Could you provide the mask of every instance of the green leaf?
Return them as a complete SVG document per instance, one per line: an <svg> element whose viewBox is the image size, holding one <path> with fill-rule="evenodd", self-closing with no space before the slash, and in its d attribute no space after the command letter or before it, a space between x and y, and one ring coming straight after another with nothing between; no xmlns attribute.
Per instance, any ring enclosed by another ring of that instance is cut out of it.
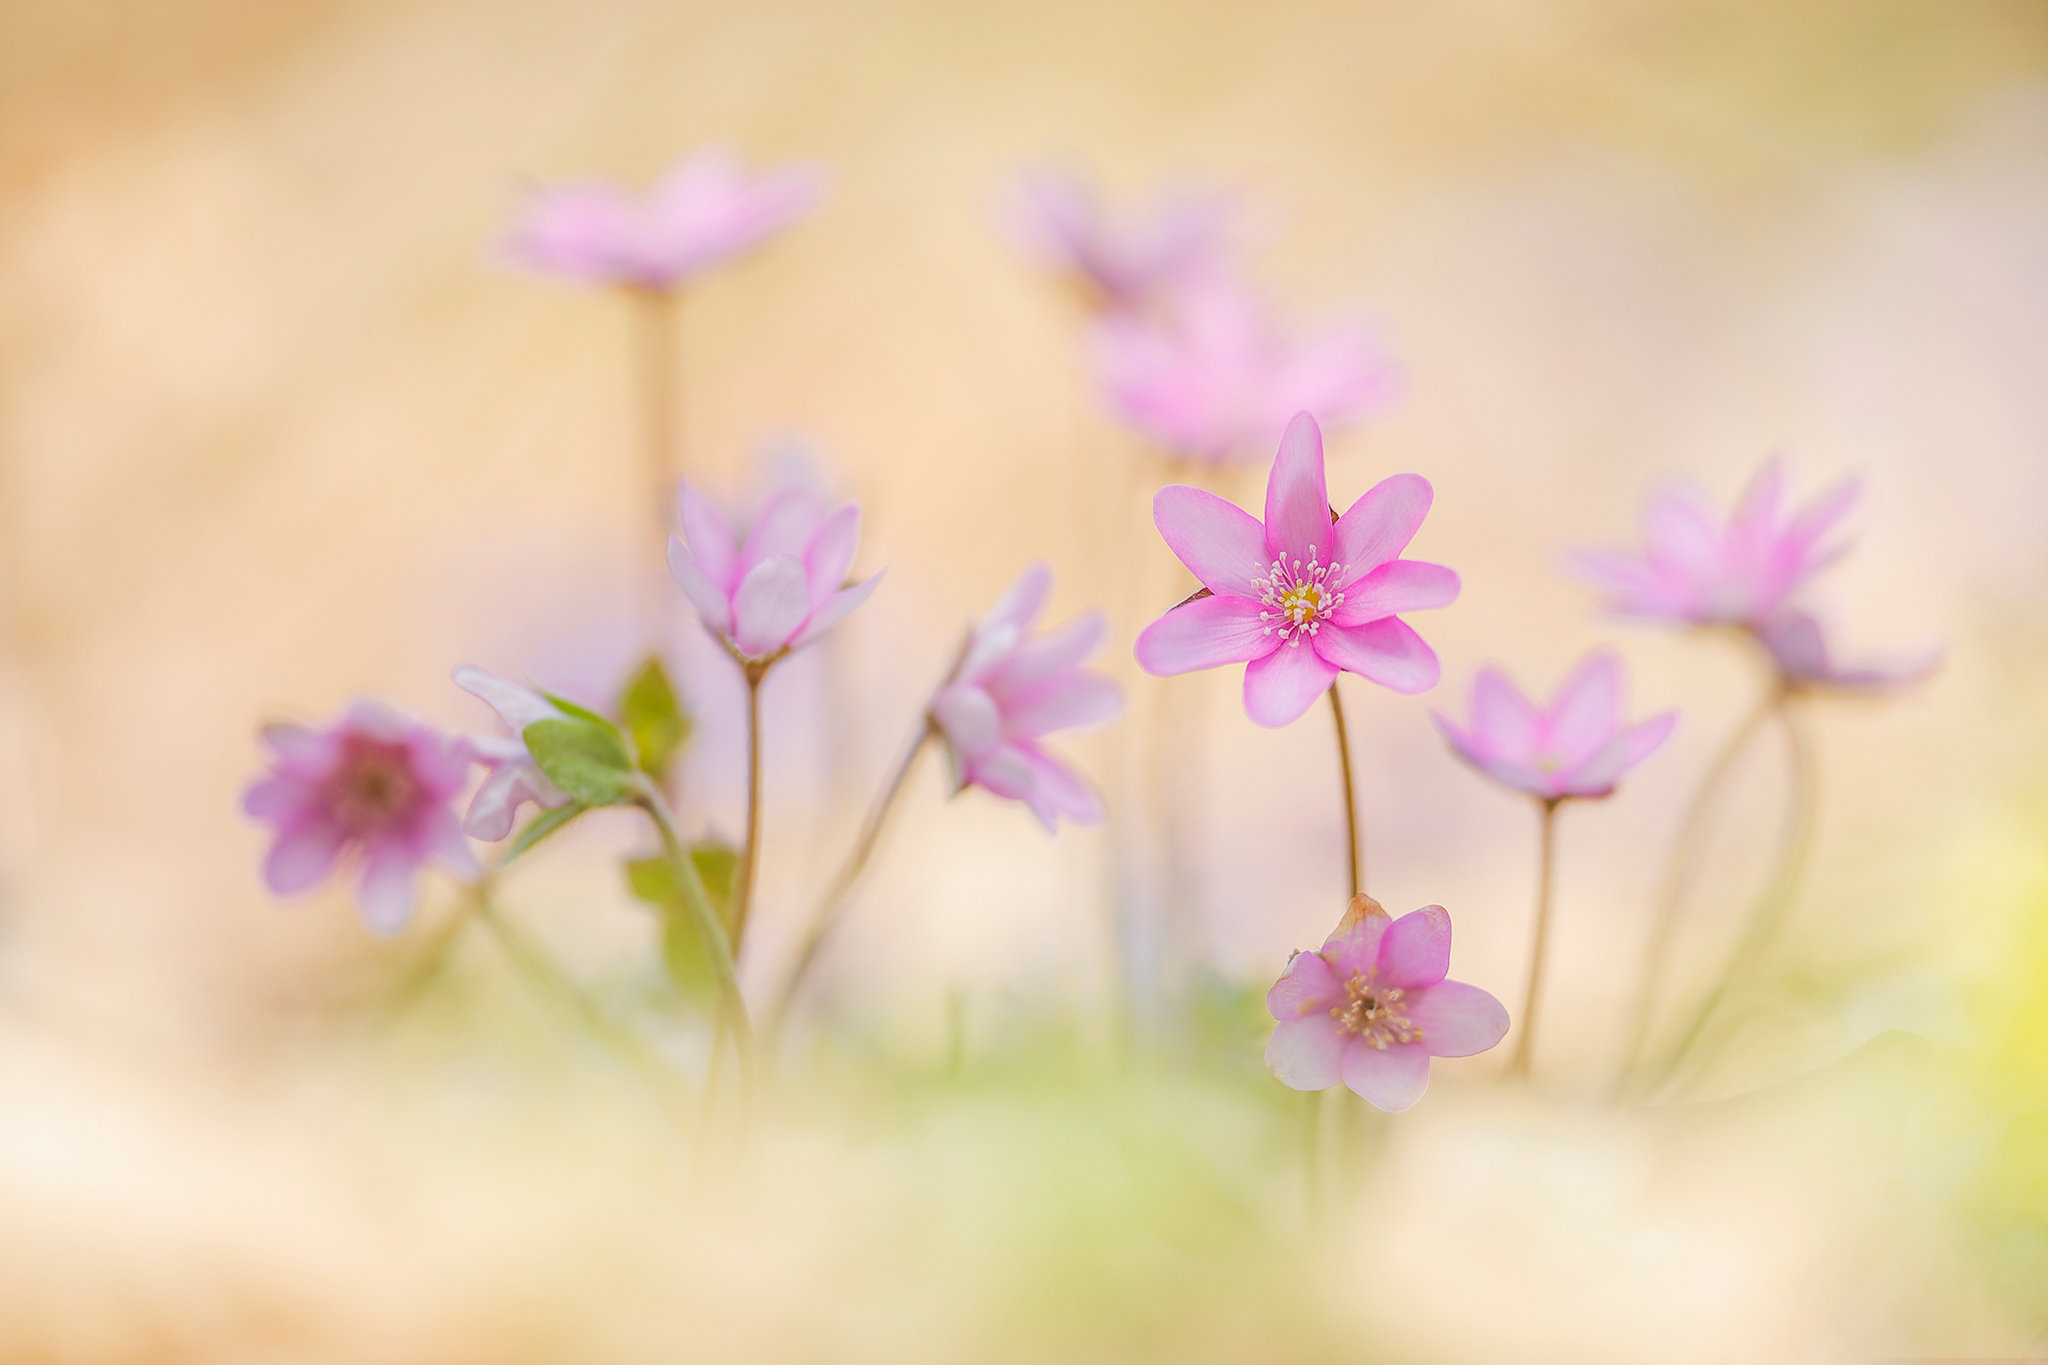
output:
<svg viewBox="0 0 2048 1365"><path fill-rule="evenodd" d="M577 717L539 720L522 730L522 737L534 761L556 786L586 806L607 806L623 803L633 790L636 773L622 736L607 721Z"/></svg>
<svg viewBox="0 0 2048 1365"><path fill-rule="evenodd" d="M642 770L659 783L664 778L669 762L691 734L691 720L682 708L658 656L650 655L626 686L617 704L620 722L633 743Z"/></svg>
<svg viewBox="0 0 2048 1365"><path fill-rule="evenodd" d="M658 856L628 861L624 867L630 894L656 908L662 915L662 953L669 975L687 1001L704 1009L716 1007L718 987L708 948L687 910L665 857ZM737 850L717 841L703 841L688 850L720 921L730 931L733 913L733 887L738 864Z"/></svg>
<svg viewBox="0 0 2048 1365"><path fill-rule="evenodd" d="M562 696L539 688L534 688L538 693L566 715L594 722L603 725L610 726L611 722L606 718Z"/></svg>
<svg viewBox="0 0 2048 1365"><path fill-rule="evenodd" d="M502 868L566 825L590 807L574 800L562 806L543 810L523 828L513 842L500 857L496 866Z"/></svg>

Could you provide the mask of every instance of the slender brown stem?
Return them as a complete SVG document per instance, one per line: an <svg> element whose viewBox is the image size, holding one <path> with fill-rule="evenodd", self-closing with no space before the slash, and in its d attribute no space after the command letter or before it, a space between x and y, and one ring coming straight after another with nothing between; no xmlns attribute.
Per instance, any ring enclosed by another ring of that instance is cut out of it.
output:
<svg viewBox="0 0 2048 1365"><path fill-rule="evenodd" d="M1532 1068L1535 1027L1545 962L1553 896L1555 819L1561 798L1548 798L1541 801L1538 878L1534 933L1530 971L1516 1049L1507 1073L1513 1076L1527 1076Z"/></svg>
<svg viewBox="0 0 2048 1365"><path fill-rule="evenodd" d="M1335 727L1343 790L1347 849L1347 869L1351 896L1355 897L1363 892L1365 876L1356 803L1355 785L1347 727L1338 685L1334 682L1328 691Z"/></svg>
<svg viewBox="0 0 2048 1365"><path fill-rule="evenodd" d="M671 874L693 924L705 944L721 1000L724 1025L732 1035L744 1084L750 1084L752 1060L752 1036L744 1001L738 987L731 944L705 890L699 872L682 843L666 803L656 785L642 777L636 795L637 802L650 816L658 831Z"/></svg>

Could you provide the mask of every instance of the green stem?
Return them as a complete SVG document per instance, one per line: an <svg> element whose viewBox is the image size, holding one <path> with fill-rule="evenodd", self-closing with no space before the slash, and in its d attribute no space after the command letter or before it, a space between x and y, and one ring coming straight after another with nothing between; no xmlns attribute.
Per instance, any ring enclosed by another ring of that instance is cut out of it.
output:
<svg viewBox="0 0 2048 1365"><path fill-rule="evenodd" d="M1335 726L1344 801L1347 854L1347 868L1351 896L1355 897L1363 892L1365 877L1356 803L1355 784L1347 727L1338 686L1334 681L1328 691Z"/></svg>
<svg viewBox="0 0 2048 1365"><path fill-rule="evenodd" d="M744 841L734 894L733 949L735 957L743 947L759 869L762 813L762 786L760 693L765 671L748 667L746 671L748 770Z"/></svg>
<svg viewBox="0 0 2048 1365"><path fill-rule="evenodd" d="M1530 970L1516 1048L1508 1071L1508 1075L1526 1077L1532 1069L1535 1028L1545 962L1553 896L1555 821L1561 797L1541 800L1536 910Z"/></svg>
<svg viewBox="0 0 2048 1365"><path fill-rule="evenodd" d="M657 787L643 775L638 779L637 802L649 815L657 828L673 881L681 893L685 908L708 950L717 989L721 999L723 1019L732 1036L743 1079L750 1082L752 1063L752 1034L744 1001L738 986L731 945L694 864L677 833L671 814Z"/></svg>

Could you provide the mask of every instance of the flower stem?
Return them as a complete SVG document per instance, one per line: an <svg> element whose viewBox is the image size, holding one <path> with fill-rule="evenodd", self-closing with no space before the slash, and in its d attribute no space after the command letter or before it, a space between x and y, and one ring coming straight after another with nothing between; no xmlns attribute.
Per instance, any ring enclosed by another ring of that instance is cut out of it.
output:
<svg viewBox="0 0 2048 1365"><path fill-rule="evenodd" d="M657 786L642 775L635 798L656 825L672 877L694 926L705 943L721 1000L724 1025L732 1035L744 1086L751 1083L752 1037L744 1000L738 987L731 944L714 909L694 863L678 836L670 811Z"/></svg>
<svg viewBox="0 0 2048 1365"><path fill-rule="evenodd" d="M1508 1075L1525 1077L1531 1072L1536 1020L1545 961L1553 893L1555 824L1560 797L1541 800L1538 872L1534 935L1528 983L1516 1049L1508 1071Z"/></svg>
<svg viewBox="0 0 2048 1365"><path fill-rule="evenodd" d="M680 398L677 360L678 300L672 289L644 288L632 291L639 351L644 472L651 520L653 567L645 585L644 627L651 643L664 637L664 605L669 598L660 590L666 543L671 528L673 488L676 471Z"/></svg>
<svg viewBox="0 0 2048 1365"><path fill-rule="evenodd" d="M742 950L759 869L762 810L762 783L760 693L765 670L746 669L748 770L744 843L735 889L732 943L735 956Z"/></svg>
<svg viewBox="0 0 2048 1365"><path fill-rule="evenodd" d="M1347 861L1350 895L1355 897L1364 891L1365 874L1356 804L1355 783L1347 727L1338 685L1334 681L1328 691L1334 721L1344 800Z"/></svg>

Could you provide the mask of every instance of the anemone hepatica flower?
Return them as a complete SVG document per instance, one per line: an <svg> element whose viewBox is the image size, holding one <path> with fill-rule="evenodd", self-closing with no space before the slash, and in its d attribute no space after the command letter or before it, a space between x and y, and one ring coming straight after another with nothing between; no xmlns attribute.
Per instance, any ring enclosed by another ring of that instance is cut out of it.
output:
<svg viewBox="0 0 2048 1365"><path fill-rule="evenodd" d="M457 685L489 704L512 733L509 737L463 735L455 742L472 760L489 768L489 774L472 798L463 826L465 834L484 841L500 841L510 834L519 805L531 801L545 809L559 808L571 800L536 765L519 735L535 721L562 717L562 712L538 692L507 681L476 666L463 665L452 674Z"/></svg>
<svg viewBox="0 0 2048 1365"><path fill-rule="evenodd" d="M1785 481L1779 461L1771 460L1752 481L1724 525L1701 492L1681 485L1653 495L1643 513L1643 548L1640 554L1597 550L1579 551L1571 561L1579 576L1607 596L1609 607L1620 614L1680 624L1733 624L1755 628L1771 617L1799 587L1847 550L1842 542L1823 543L1857 498L1858 487L1853 477L1839 482L1795 514L1784 509Z"/></svg>
<svg viewBox="0 0 2048 1365"><path fill-rule="evenodd" d="M462 877L475 875L478 866L449 804L468 779L469 759L436 730L370 700L354 702L335 723L324 729L282 724L265 727L262 736L271 753L269 772L244 792L245 813L274 827L275 837L262 869L270 891L288 896L317 886L347 854L359 854L363 865L357 901L368 925L379 933L395 933L411 918L417 870L431 861Z"/></svg>
<svg viewBox="0 0 2048 1365"><path fill-rule="evenodd" d="M1834 658L1819 620L1807 612L1792 610L1781 613L1758 628L1757 636L1770 654L1782 684L1789 690L1877 694L1899 690L1925 680L1939 668L1945 652L1939 647L1929 647L1909 656L1888 660L1868 660L1851 666Z"/></svg>
<svg viewBox="0 0 2048 1365"><path fill-rule="evenodd" d="M1510 1024L1506 1010L1493 995L1472 985L1447 980L1452 932L1450 918L1441 906L1427 906L1393 921L1370 897L1358 896L1320 951L1297 953L1266 997L1270 1014L1279 1021L1266 1050L1266 1066L1281 1083L1298 1090L1322 1090L1341 1082L1372 1104L1387 1112L1401 1112L1418 1101L1427 1087L1431 1056L1461 1057L1489 1050L1501 1040Z"/></svg>
<svg viewBox="0 0 2048 1365"><path fill-rule="evenodd" d="M1176 291L1172 307L1160 315L1111 315L1098 325L1093 363L1107 402L1119 418L1172 456L1208 464L1259 458L1277 438L1295 412L1311 411L1325 424L1345 424L1381 408L1396 388L1392 368L1370 335L1357 324L1343 324L1301 341L1284 337L1263 301L1241 283L1219 274L1193 281Z"/></svg>
<svg viewBox="0 0 2048 1365"><path fill-rule="evenodd" d="M1632 726L1625 723L1625 686L1620 660L1610 651L1599 651L1586 658L1557 691L1547 708L1538 709L1499 669L1483 668L1474 681L1470 727L1462 729L1440 713L1433 715L1439 729L1460 757L1499 783L1542 800L1593 799L1609 796L1621 775L1644 760L1665 742L1677 724L1677 712L1666 712Z"/></svg>
<svg viewBox="0 0 2048 1365"><path fill-rule="evenodd" d="M1144 306L1164 290L1213 270L1221 259L1232 212L1229 196L1214 192L1185 192L1163 196L1147 219L1119 223L1107 219L1089 188L1073 174L1038 168L1021 174L1005 207L1006 225L1019 246L1037 260L1075 280L1096 303L1126 309Z"/></svg>
<svg viewBox="0 0 2048 1365"><path fill-rule="evenodd" d="M768 499L742 542L733 527L685 481L680 499L684 538L670 537L668 557L671 572L706 626L743 661L760 666L815 639L865 601L881 577L880 571L854 586L844 584L858 544L860 510L850 502L828 513L821 498L809 488L787 488Z"/></svg>
<svg viewBox="0 0 2048 1365"><path fill-rule="evenodd" d="M1327 496L1321 435L1314 420L1304 411L1288 425L1269 477L1263 523L1220 497L1190 486L1170 485L1154 497L1154 520L1168 544L1206 589L1147 626L1135 643L1138 662L1156 676L1243 662L1245 710L1256 723L1276 727L1292 723L1346 670L1403 694L1427 691L1441 672L1435 652L1396 613L1447 606L1459 594L1458 574L1441 565L1397 558L1420 526L1433 499L1430 484L1415 474L1396 474L1367 491L1333 525Z"/></svg>
<svg viewBox="0 0 2048 1365"><path fill-rule="evenodd" d="M956 789L975 784L1000 796L1025 802L1049 833L1061 814L1077 824L1099 824L1103 812L1097 796L1074 773L1044 750L1039 741L1053 731L1109 720L1122 709L1122 693L1110 679L1082 669L1081 663L1101 642L1107 625L1099 613L1088 613L1045 635L1029 635L1051 589L1052 574L1040 563L1026 570L973 630L960 666L932 702L931 715L947 745Z"/></svg>
<svg viewBox="0 0 2048 1365"><path fill-rule="evenodd" d="M605 182L566 184L537 191L510 231L507 248L515 259L533 269L586 282L665 290L683 284L750 248L806 213L820 197L821 179L816 169L798 165L751 177L734 154L723 148L707 148L675 164L644 197Z"/></svg>

